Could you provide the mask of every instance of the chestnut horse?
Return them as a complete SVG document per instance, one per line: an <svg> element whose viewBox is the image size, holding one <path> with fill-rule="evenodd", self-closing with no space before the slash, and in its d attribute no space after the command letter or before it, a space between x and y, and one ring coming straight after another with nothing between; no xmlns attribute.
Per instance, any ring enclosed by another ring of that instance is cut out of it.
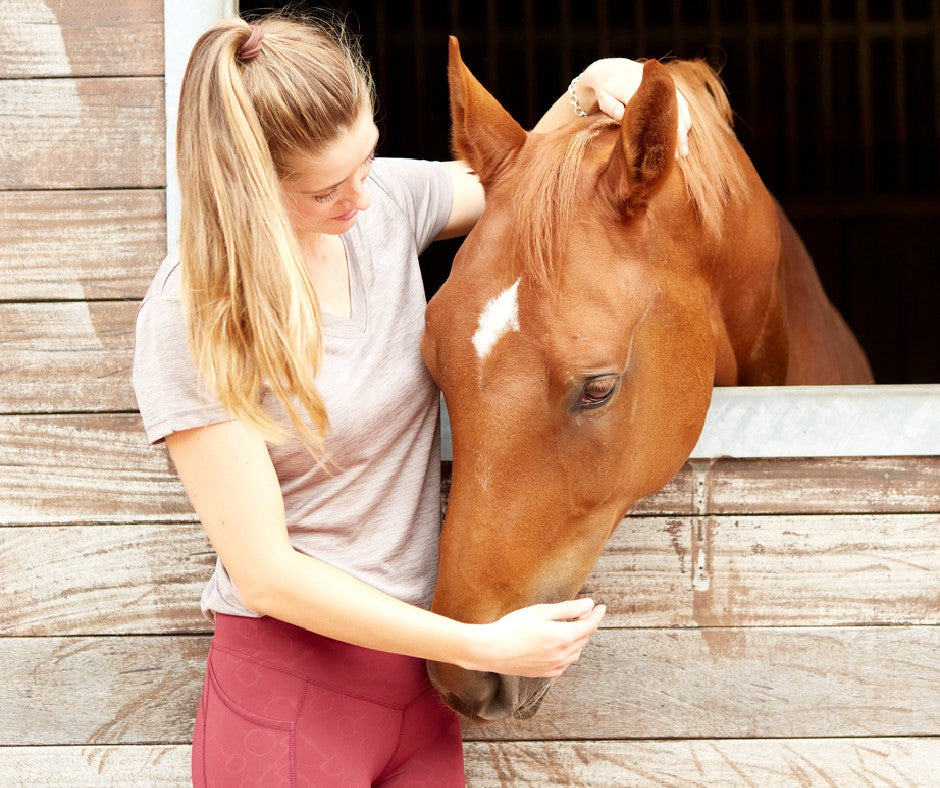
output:
<svg viewBox="0 0 940 788"><path fill-rule="evenodd" d="M440 545L440 573L432 610L467 622L489 622L521 606L575 597L618 522L637 500L663 487L683 465L700 435L714 385L838 384L871 382L869 365L851 332L826 297L805 248L733 135L730 110L721 81L703 61L646 62L642 82L619 123L595 114L547 134L526 133L463 66L456 40L451 38L449 72L454 150L479 176L486 193L486 211L457 254L450 277L428 305L422 353L429 370L444 394L451 418L454 451L452 487ZM431 662L428 671L444 701L476 721L534 714L550 682L469 671ZM676 159L677 85L687 99L693 119L688 156Z"/></svg>

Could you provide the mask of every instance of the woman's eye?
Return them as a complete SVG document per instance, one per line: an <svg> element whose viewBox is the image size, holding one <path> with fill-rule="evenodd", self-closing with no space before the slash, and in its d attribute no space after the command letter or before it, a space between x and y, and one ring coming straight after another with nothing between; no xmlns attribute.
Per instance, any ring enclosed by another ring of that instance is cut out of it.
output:
<svg viewBox="0 0 940 788"><path fill-rule="evenodd" d="M332 189L329 193L320 195L314 195L314 199L319 203L325 203L329 202L335 198L336 193L336 189Z"/></svg>
<svg viewBox="0 0 940 788"><path fill-rule="evenodd" d="M617 377L605 377L589 380L584 385L582 391L580 403L583 408L595 407L604 403L611 395L616 387L617 381Z"/></svg>

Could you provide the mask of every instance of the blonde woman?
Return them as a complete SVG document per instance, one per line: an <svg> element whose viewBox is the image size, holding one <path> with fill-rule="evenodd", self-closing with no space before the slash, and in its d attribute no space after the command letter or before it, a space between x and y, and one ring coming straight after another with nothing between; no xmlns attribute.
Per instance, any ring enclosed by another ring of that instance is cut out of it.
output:
<svg viewBox="0 0 940 788"><path fill-rule="evenodd" d="M139 312L133 381L149 440L164 441L219 560L200 603L216 625L192 744L194 785L463 785L460 722L429 687L423 660L447 661L475 670L532 676L558 676L575 661L605 612L586 599L523 609L490 624L465 624L428 612L435 580L439 511L438 393L418 355L425 304L417 256L433 240L467 233L482 211L484 194L474 176L459 164L375 159L372 79L355 43L337 29L273 16L249 25L238 19L224 20L202 35L192 54L181 93L178 138L182 215L180 252L163 261ZM538 131L556 127L572 118L571 98L590 109L599 91L610 114L619 115L638 78L633 61L608 61L592 67L540 121Z"/></svg>

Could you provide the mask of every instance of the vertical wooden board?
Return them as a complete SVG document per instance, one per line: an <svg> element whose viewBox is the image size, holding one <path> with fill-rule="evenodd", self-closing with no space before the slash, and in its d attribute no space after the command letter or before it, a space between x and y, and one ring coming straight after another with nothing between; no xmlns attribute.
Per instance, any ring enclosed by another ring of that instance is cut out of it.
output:
<svg viewBox="0 0 940 788"><path fill-rule="evenodd" d="M0 78L138 75L159 75L163 73L163 0L100 0L92 4L67 0L0 0L0 58Z"/></svg>
<svg viewBox="0 0 940 788"><path fill-rule="evenodd" d="M42 189L157 188L165 186L165 123L162 78L153 77L119 78L0 80L0 146L5 158L0 174L0 189L19 190Z"/></svg>
<svg viewBox="0 0 940 788"><path fill-rule="evenodd" d="M0 304L0 409L5 412L22 413L110 411L136 409L137 405L131 382L135 319L138 306L137 302L69 302L55 303Z"/></svg>
<svg viewBox="0 0 940 788"><path fill-rule="evenodd" d="M883 738L823 739L647 741L623 742L529 742L467 743L465 757L468 788L511 788L515 786L726 786L739 785L760 786L857 785L924 786L935 785L940 757L940 739L887 739Z"/></svg>
<svg viewBox="0 0 940 788"><path fill-rule="evenodd" d="M166 220L165 195L162 190L0 192L0 300L40 300L141 299L160 261L166 253Z"/></svg>
<svg viewBox="0 0 940 788"><path fill-rule="evenodd" d="M201 615L199 604L201 593L215 566L216 556L198 523L176 524L13 527L0 528L0 565L3 569L3 615L0 619L0 636L65 636L191 633L212 632L212 624Z"/></svg>
<svg viewBox="0 0 940 788"><path fill-rule="evenodd" d="M0 685L0 745L182 743L191 741L192 727L202 683L209 638L204 636L173 636L167 637L73 638L0 638L0 659L6 678Z"/></svg>
<svg viewBox="0 0 940 788"><path fill-rule="evenodd" d="M705 482L705 514L816 513L940 512L940 455L917 457L843 457L800 459L745 459L721 458L708 462L698 460Z"/></svg>
<svg viewBox="0 0 940 788"><path fill-rule="evenodd" d="M940 627L934 626L713 628L668 630L601 630L592 637L579 662L557 680L536 715L528 720L465 726L465 738L476 740L739 738L781 738L940 735L940 720L936 702L940 662Z"/></svg>
<svg viewBox="0 0 940 788"><path fill-rule="evenodd" d="M105 415L43 416L0 416L0 525L192 521L195 517L164 446L149 447L137 414L109 414Z"/></svg>

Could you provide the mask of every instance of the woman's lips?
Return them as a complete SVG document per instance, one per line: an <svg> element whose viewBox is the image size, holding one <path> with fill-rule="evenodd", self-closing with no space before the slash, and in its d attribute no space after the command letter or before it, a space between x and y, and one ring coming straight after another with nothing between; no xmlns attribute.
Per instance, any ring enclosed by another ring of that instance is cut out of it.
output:
<svg viewBox="0 0 940 788"><path fill-rule="evenodd" d="M357 209L353 209L348 212L341 215L335 216L331 218L337 221L347 221L355 217L359 211Z"/></svg>

